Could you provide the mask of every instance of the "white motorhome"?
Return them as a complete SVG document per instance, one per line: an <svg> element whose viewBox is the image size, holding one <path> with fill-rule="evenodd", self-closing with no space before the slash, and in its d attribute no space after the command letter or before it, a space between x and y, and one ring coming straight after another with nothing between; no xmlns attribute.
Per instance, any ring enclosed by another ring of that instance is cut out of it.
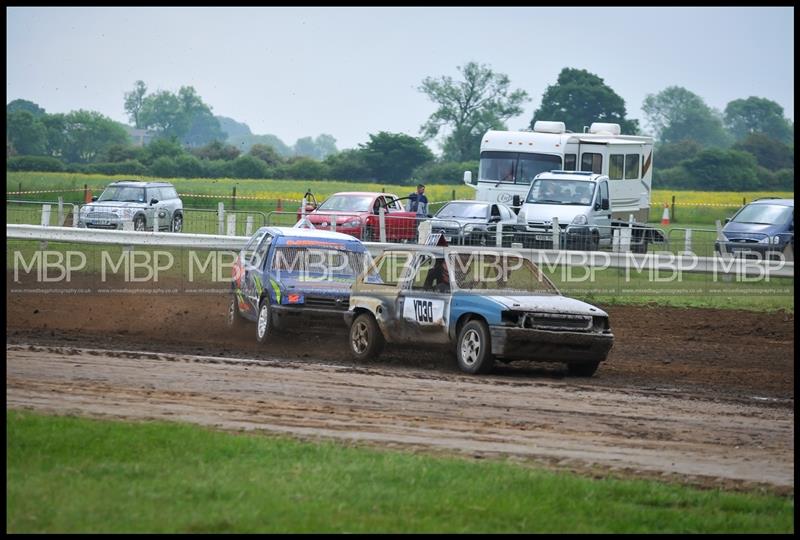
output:
<svg viewBox="0 0 800 540"><path fill-rule="evenodd" d="M533 131L489 131L483 136L480 149L480 162L478 178L473 180L469 172L465 173L464 182L477 190L474 199L511 205L518 208L527 195L531 182L537 174L551 170L585 171L609 177L610 201L613 219L628 220L632 213L636 222L647 222L650 207L653 161L653 138L645 136L622 135L619 123L593 123L585 134L566 131L564 122L536 121Z"/></svg>

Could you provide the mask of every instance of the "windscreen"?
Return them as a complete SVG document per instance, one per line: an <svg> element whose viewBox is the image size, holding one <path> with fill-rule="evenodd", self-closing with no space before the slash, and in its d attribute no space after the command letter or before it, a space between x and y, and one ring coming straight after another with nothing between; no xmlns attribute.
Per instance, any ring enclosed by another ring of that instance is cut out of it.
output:
<svg viewBox="0 0 800 540"><path fill-rule="evenodd" d="M457 289L475 291L491 291L498 294L519 294L523 293L550 294L560 294L551 281L529 260L513 254L471 252L469 253L450 253L448 259L448 263L452 268Z"/></svg>
<svg viewBox="0 0 800 540"><path fill-rule="evenodd" d="M532 185L526 200L527 203L568 205L577 205L586 206L590 205L593 199L596 183L587 181L555 179L536 179Z"/></svg>
<svg viewBox="0 0 800 540"><path fill-rule="evenodd" d="M562 166L562 159L560 155L508 152L486 151L481 153L479 169L479 181L502 182L529 185L533 178L539 173L554 170L560 170Z"/></svg>
<svg viewBox="0 0 800 540"><path fill-rule="evenodd" d="M351 195L353 196L336 195L329 198L318 207L318 210L335 211L342 211L365 212L371 211L373 197L368 195L366 196Z"/></svg>
<svg viewBox="0 0 800 540"><path fill-rule="evenodd" d="M752 204L742 209L731 221L737 223L773 225L786 223L793 211L792 207L781 205L757 204Z"/></svg>
<svg viewBox="0 0 800 540"><path fill-rule="evenodd" d="M316 247L278 247L273 256L271 269L277 274L278 279L293 279L301 281L352 281L365 270L367 264L372 261L367 251L357 252L345 250Z"/></svg>
<svg viewBox="0 0 800 540"><path fill-rule="evenodd" d="M106 188L98 199L98 202L103 201L126 202L145 202L145 195L144 188L125 186L110 186Z"/></svg>
<svg viewBox="0 0 800 540"><path fill-rule="evenodd" d="M479 203L450 203L441 208L435 217L440 218L460 218L483 219L487 217L487 211L488 205Z"/></svg>

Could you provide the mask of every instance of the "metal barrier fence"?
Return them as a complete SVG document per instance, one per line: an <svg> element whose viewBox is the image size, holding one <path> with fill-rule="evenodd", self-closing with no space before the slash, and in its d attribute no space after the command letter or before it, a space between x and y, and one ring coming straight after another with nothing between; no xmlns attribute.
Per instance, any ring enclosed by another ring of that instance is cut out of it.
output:
<svg viewBox="0 0 800 540"><path fill-rule="evenodd" d="M240 236L248 236L266 224L267 217L265 212L225 209L221 202L216 210L208 209L183 208L176 212L167 207L132 205L112 202L96 205L63 203L63 201L34 201L6 200L7 224L23 224L49 226L62 226L103 230L164 231L179 233L216 234Z"/></svg>
<svg viewBox="0 0 800 540"><path fill-rule="evenodd" d="M430 234L442 234L450 245L505 247L560 250L630 252L637 253L666 252L706 257L721 253L754 258L777 257L780 253L785 259L793 260L793 239L788 243L784 240L777 246L772 244L773 238L765 234L749 233L747 237L728 242L722 234L719 222L716 230L708 228L672 228L667 231L659 227L623 226L582 226L559 224L557 219L539 223L506 222L496 223L471 223L411 216L406 212L382 212L365 216L341 213L268 212L226 209L221 202L216 209L183 208L179 217L160 207L147 208L113 203L102 207L64 203L60 201L34 201L7 200L7 223L14 224L179 232L184 233L249 236L261 226L303 226L349 234L366 242L405 243L425 242Z"/></svg>

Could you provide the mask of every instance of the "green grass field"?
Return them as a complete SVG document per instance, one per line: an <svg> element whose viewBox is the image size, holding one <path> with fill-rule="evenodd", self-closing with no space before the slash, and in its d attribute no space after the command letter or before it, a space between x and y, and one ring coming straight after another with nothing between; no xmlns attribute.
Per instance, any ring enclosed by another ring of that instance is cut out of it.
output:
<svg viewBox="0 0 800 540"><path fill-rule="evenodd" d="M7 409L7 533L242 532L339 533L404 532L451 532L458 533L501 532L692 533L793 532L794 505L792 497L706 490L642 480L592 479L568 473L555 473L500 460L481 461L361 448L331 443L306 443L272 436L218 432L191 425L154 422L132 423L49 416Z"/></svg>
<svg viewBox="0 0 800 540"><path fill-rule="evenodd" d="M415 190L414 184L399 185L331 181L212 179L169 179L147 178L172 182L184 200L184 206L192 208L213 208L220 200L230 209L234 185L237 193L236 208L268 212L276 209L277 200L282 199L282 209L295 212L303 195L309 188L319 200L339 191L385 191L402 197ZM653 189L650 222L660 223L664 204L671 204L675 195L676 209L672 221L676 223L699 223L713 225L715 220L730 217L746 201L768 196L792 198L792 192L714 192L665 190ZM7 172L7 199L42 200L56 201L59 194L63 195L65 202L78 203L83 201L83 188L86 184L97 196L107 184L116 180L130 179L130 176L94 175L67 173ZM428 185L425 190L431 202L439 202L460 198L474 199L474 190L462 184L448 185ZM14 194L18 191L55 191L59 193Z"/></svg>

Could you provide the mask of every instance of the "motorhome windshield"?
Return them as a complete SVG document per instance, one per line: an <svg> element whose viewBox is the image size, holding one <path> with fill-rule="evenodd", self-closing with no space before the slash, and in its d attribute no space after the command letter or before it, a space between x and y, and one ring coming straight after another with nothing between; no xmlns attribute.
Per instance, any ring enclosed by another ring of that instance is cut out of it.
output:
<svg viewBox="0 0 800 540"><path fill-rule="evenodd" d="M586 206L590 205L593 199L596 182L573 180L551 179L537 179L532 184L526 200L527 203L543 204L576 205Z"/></svg>
<svg viewBox="0 0 800 540"><path fill-rule="evenodd" d="M538 173L562 168L562 158L558 155L527 153L488 151L481 153L479 169L479 181L502 183L512 183L528 185Z"/></svg>

